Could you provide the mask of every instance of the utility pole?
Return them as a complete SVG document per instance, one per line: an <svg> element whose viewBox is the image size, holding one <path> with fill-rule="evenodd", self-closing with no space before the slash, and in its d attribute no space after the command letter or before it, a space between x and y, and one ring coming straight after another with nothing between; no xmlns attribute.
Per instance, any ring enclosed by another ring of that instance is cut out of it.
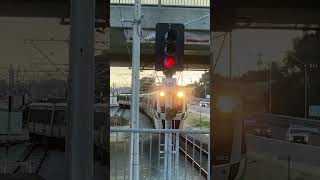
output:
<svg viewBox="0 0 320 180"><path fill-rule="evenodd" d="M301 64L304 66L304 102L305 100L304 104L305 102L304 118L307 119L308 108L307 99L308 94L307 83L308 79L307 68L307 64L302 61L301 59L296 56L292 54L288 54L290 55L295 59Z"/></svg>
<svg viewBox="0 0 320 180"><path fill-rule="evenodd" d="M135 0L134 9L133 33L133 37L132 58L132 79L131 83L132 87L131 94L131 128L139 128L139 105L140 83L140 44L141 22L141 0ZM130 180L139 180L139 170L140 172L139 163L139 133L131 133L130 146Z"/></svg>
<svg viewBox="0 0 320 180"><path fill-rule="evenodd" d="M71 18L70 41L69 56L70 66L69 81L68 104L68 121L66 141L67 177L64 179L73 180L93 180L93 134L94 112L94 99L95 55L94 51L95 33L95 1L89 0L71 0Z"/></svg>
<svg viewBox="0 0 320 180"><path fill-rule="evenodd" d="M230 36L230 40L229 38L230 42L229 41L230 45L230 49L229 54L230 54L230 58L229 61L230 59L229 66L230 64L229 71L229 77L231 81L232 77L232 30L229 34Z"/></svg>
<svg viewBox="0 0 320 180"><path fill-rule="evenodd" d="M269 78L269 113L272 113L272 63L270 63L270 67Z"/></svg>
<svg viewBox="0 0 320 180"><path fill-rule="evenodd" d="M307 95L308 91L307 93L307 83L308 79L307 72L307 66L308 65L304 64L304 79L305 93L305 99L304 97L305 101L305 114L304 112L305 116L304 118L307 119L308 108Z"/></svg>
<svg viewBox="0 0 320 180"><path fill-rule="evenodd" d="M8 114L7 129L8 133L10 133L11 127L11 119L13 103L14 102L13 99L14 80L14 70L12 66L12 64L10 64L9 73L9 91L8 108Z"/></svg>

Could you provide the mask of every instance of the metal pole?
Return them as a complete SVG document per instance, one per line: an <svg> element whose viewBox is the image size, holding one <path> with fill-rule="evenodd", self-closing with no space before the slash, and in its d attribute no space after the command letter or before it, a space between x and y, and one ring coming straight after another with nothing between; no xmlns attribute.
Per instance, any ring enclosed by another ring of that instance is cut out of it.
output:
<svg viewBox="0 0 320 180"><path fill-rule="evenodd" d="M132 75L131 106L131 128L139 128L139 104L140 84L140 78L139 80L140 72L140 43L141 21L141 4L140 0L135 0L134 11L133 35L132 61ZM139 169L140 171L139 164L139 133L131 133L130 162L130 180L139 180Z"/></svg>
<svg viewBox="0 0 320 180"><path fill-rule="evenodd" d="M178 133L176 133L175 138L176 136L175 152L176 150L175 155L176 155L175 158L175 167L176 179L179 179L179 152L180 154L179 148L180 144L179 142L180 134Z"/></svg>
<svg viewBox="0 0 320 180"><path fill-rule="evenodd" d="M68 133L66 150L67 154L67 179L72 180L93 180L93 132L94 110L94 78L95 72L94 63L95 58L94 54L95 16L95 1L81 0L71 0L71 19L70 42L69 57L70 71L69 80L70 90L68 102L68 114L69 118L68 125Z"/></svg>
<svg viewBox="0 0 320 180"><path fill-rule="evenodd" d="M272 113L272 62L270 65L269 81L269 112Z"/></svg>
<svg viewBox="0 0 320 180"><path fill-rule="evenodd" d="M165 178L163 179L167 180L169 179L168 170L169 172L170 168L168 168L169 154L168 155L169 149L169 141L168 143L169 138L168 135L170 134L166 133L165 134L165 147L164 154L165 158L164 163L164 176ZM168 120L165 120L165 129L169 129L170 123Z"/></svg>
<svg viewBox="0 0 320 180"><path fill-rule="evenodd" d="M13 103L13 95L14 79L14 71L12 65L13 64L10 64L9 75L9 93L8 110L8 115L7 128L7 132L9 135L11 128L11 119Z"/></svg>
<svg viewBox="0 0 320 180"><path fill-rule="evenodd" d="M289 154L288 159L288 180L291 180L291 171L290 173L291 165L291 159Z"/></svg>
<svg viewBox="0 0 320 180"><path fill-rule="evenodd" d="M307 111L308 107L307 100L307 83L308 79L307 74L307 66L308 65L304 64L304 70L305 72L304 77L305 75L304 79L305 93L305 116L304 114L305 118L306 120L307 118Z"/></svg>
<svg viewBox="0 0 320 180"><path fill-rule="evenodd" d="M207 89L206 82L204 82L205 97L204 98L206 99L207 92L206 89L207 91L206 87Z"/></svg>
<svg viewBox="0 0 320 180"><path fill-rule="evenodd" d="M230 60L229 58L230 62L230 68L229 71L230 69L229 75L231 80L232 78L232 32L230 32L230 52L229 50L230 56Z"/></svg>
<svg viewBox="0 0 320 180"><path fill-rule="evenodd" d="M165 180L167 180L171 179L172 161L172 133L165 133L165 159L164 166ZM166 113L165 125L165 129L171 129L172 122L171 117L171 112L167 112L167 110L172 108L172 92L170 92L167 97L166 100L165 104L166 110L165 115ZM170 113L170 117L169 120L167 117L167 113Z"/></svg>

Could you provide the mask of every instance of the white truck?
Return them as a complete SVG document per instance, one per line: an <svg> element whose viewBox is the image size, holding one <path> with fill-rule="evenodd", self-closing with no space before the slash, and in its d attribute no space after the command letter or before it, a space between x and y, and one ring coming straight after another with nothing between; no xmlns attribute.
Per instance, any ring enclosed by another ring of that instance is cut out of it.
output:
<svg viewBox="0 0 320 180"><path fill-rule="evenodd" d="M287 131L286 137L287 135L287 140L290 142L300 143L307 144L309 143L309 132L306 128L302 127L289 127Z"/></svg>

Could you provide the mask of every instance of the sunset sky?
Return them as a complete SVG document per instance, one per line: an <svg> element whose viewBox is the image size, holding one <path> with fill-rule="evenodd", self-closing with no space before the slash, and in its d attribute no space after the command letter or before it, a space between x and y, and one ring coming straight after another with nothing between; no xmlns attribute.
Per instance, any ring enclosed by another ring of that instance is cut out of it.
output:
<svg viewBox="0 0 320 180"><path fill-rule="evenodd" d="M47 69L56 70L45 57L38 52L32 45L25 42L26 39L41 40L46 40L50 39L57 40L64 40L69 38L69 26L65 26L59 25L59 19L51 18L10 18L0 17L0 26L5 28L0 28L0 53L2 58L0 62L0 68L8 68L11 63L15 67L31 69ZM235 74L243 73L249 70L253 70L257 68L257 53L263 53L262 61L280 61L284 51L292 49L292 39L296 37L301 36L302 32L298 31L264 30L235 30L233 33L233 68ZM69 46L67 42L61 42L51 41L49 42L36 42L36 46L56 64L67 64L68 60ZM111 67L111 83L114 83L118 86L125 86L130 85L131 78L129 74L131 73L128 68L123 68ZM228 61L229 47L227 40L222 52L217 71L226 72L229 66ZM195 72L183 72L183 84L187 84L199 80L203 72L199 71ZM0 69L0 79L7 79L8 71L4 69ZM141 77L146 76L150 74L154 74L154 71L141 72ZM97 34L97 40L105 40L104 35ZM162 73L158 72L157 75L161 80ZM29 74L24 77L32 79L32 75ZM67 69L67 66L60 65L60 68ZM45 78L50 75L42 74ZM182 78L179 78L180 85L182 82ZM43 65L34 65L38 63ZM177 77L180 76L178 72Z"/></svg>

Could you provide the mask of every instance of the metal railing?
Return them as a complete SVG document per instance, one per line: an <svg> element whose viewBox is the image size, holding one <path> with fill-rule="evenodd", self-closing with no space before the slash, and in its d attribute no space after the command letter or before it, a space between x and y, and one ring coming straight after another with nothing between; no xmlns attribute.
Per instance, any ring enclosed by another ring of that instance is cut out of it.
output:
<svg viewBox="0 0 320 180"><path fill-rule="evenodd" d="M20 162L14 161L0 160L0 174L10 174L14 172L14 168L15 169L19 166L23 167L22 168L22 171L19 173L30 174L32 173L32 162Z"/></svg>
<svg viewBox="0 0 320 180"><path fill-rule="evenodd" d="M194 7L210 7L210 0L141 0L141 4L143 5L147 5L164 6L171 6ZM111 0L111 4L133 4L134 2L134 0Z"/></svg>
<svg viewBox="0 0 320 180"><path fill-rule="evenodd" d="M276 121L279 122L279 121L288 122L300 125L308 126L313 127L319 127L320 123L320 120L312 119L308 119L296 117L290 116L281 115L265 113L266 114L262 114L267 117L271 117L276 118Z"/></svg>
<svg viewBox="0 0 320 180"><path fill-rule="evenodd" d="M138 133L140 138L139 144L140 148L139 159L140 179L167 179L169 173L171 180L207 179L205 178L211 175L208 169L210 162L210 144L209 131L185 129L144 129L122 128L111 128L110 147L110 161L111 165L110 167L111 179L129 179L130 164L129 160L130 152L130 136L134 134ZM165 148L164 141L164 134L172 134L172 145L169 150ZM170 161L165 162L166 157L170 156Z"/></svg>

